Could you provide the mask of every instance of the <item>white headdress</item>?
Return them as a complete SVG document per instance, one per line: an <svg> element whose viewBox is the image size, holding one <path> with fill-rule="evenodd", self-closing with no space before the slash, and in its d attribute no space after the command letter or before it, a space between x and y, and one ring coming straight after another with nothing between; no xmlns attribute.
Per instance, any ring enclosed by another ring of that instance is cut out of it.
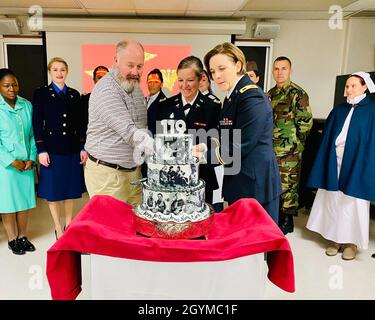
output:
<svg viewBox="0 0 375 320"><path fill-rule="evenodd" d="M351 76L355 75L360 77L364 80L366 85L367 85L369 92L371 93L375 92L375 84L371 78L370 74L366 72L360 71L358 72L356 72L350 75ZM346 97L346 89L344 92L344 96Z"/></svg>

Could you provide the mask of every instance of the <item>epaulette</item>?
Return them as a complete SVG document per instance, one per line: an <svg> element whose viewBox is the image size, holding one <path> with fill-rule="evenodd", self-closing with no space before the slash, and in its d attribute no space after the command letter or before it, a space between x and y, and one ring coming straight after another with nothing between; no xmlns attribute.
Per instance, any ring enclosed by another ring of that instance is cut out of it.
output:
<svg viewBox="0 0 375 320"><path fill-rule="evenodd" d="M250 89L257 89L258 87L259 86L252 84L254 85L247 85L243 87L238 91L241 93L243 93Z"/></svg>
<svg viewBox="0 0 375 320"><path fill-rule="evenodd" d="M298 91L302 94L306 94L305 90L301 87L295 83L293 82L291 82L290 85L292 88Z"/></svg>
<svg viewBox="0 0 375 320"><path fill-rule="evenodd" d="M214 95L210 94L207 96L216 103L221 104L220 100L217 99Z"/></svg>

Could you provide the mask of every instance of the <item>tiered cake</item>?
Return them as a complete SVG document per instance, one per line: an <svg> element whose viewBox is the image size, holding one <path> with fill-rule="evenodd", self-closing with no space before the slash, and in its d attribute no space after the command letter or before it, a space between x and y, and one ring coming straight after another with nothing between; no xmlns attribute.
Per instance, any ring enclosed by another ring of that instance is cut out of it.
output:
<svg viewBox="0 0 375 320"><path fill-rule="evenodd" d="M170 238L193 238L202 236L206 234L212 212L210 208L205 202L205 184L203 180L198 179L199 165L199 160L192 155L193 139L193 135L189 134L156 134L154 145L154 154L146 160L148 168L148 175L147 180L143 182L143 202L135 209L136 217L136 225L140 233L155 237Z"/></svg>

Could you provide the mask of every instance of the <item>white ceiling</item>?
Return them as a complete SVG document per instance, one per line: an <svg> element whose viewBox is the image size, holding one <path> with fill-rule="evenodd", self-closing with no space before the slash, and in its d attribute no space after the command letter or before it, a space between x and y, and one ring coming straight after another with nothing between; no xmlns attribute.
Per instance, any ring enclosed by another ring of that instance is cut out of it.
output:
<svg viewBox="0 0 375 320"><path fill-rule="evenodd" d="M94 16L107 17L149 17L153 16L164 17L184 17L188 18L197 17L218 18L293 19L325 19L333 15L329 11L331 5L339 6L344 12L345 17L363 11L375 11L375 0L269 0L62 0L0 0L0 16L30 15L29 8L34 5L42 6L44 16L75 16L90 17Z"/></svg>

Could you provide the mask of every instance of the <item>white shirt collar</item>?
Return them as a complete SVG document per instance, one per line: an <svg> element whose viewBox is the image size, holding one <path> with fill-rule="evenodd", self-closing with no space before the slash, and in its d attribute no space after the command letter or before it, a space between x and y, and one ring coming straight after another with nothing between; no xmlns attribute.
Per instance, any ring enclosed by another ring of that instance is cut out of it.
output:
<svg viewBox="0 0 375 320"><path fill-rule="evenodd" d="M352 105L356 105L357 104L361 101L366 97L366 93L363 94L359 96L357 96L352 99L348 97L347 98L347 103Z"/></svg>
<svg viewBox="0 0 375 320"><path fill-rule="evenodd" d="M161 91L157 92L157 93L153 95L148 97L147 100L147 108L149 108L149 107L156 99L160 92Z"/></svg>
<svg viewBox="0 0 375 320"><path fill-rule="evenodd" d="M229 98L232 93L234 90L239 81L241 80L243 76L246 76L244 75L243 75L239 77L232 87L227 93L226 97Z"/></svg>
<svg viewBox="0 0 375 320"><path fill-rule="evenodd" d="M181 93L182 101L183 106L184 106L188 103L191 105L194 105L194 103L199 93L199 91L197 91L197 93L193 100L190 102L187 102L187 101Z"/></svg>

